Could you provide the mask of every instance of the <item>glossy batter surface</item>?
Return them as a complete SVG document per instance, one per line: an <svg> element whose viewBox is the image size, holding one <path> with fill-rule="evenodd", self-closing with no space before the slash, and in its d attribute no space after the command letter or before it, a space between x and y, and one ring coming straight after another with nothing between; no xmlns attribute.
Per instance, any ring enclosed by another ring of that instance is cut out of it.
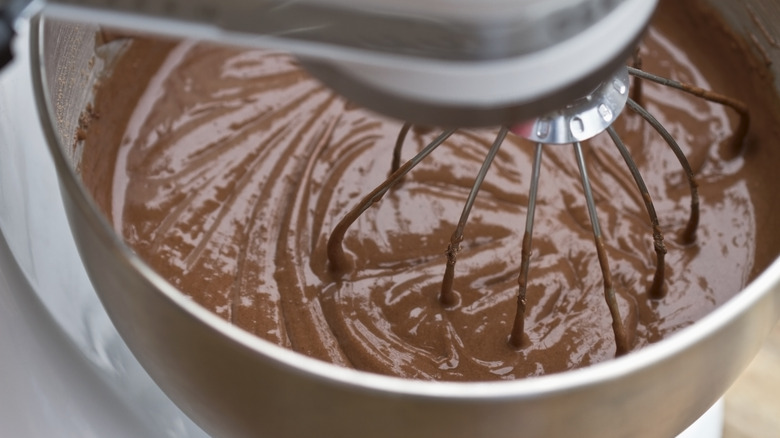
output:
<svg viewBox="0 0 780 438"><path fill-rule="evenodd" d="M114 149L112 163L82 168L85 181L128 244L156 270L195 301L257 336L322 360L374 372L423 379L460 380L511 379L572 369L614 358L615 346L590 224L572 147L545 147L529 277L526 345L518 351L507 344L514 314L533 145L510 134L490 170L466 228L455 276L456 305L447 308L438 302L447 246L469 190L497 130L459 131L360 218L348 231L343 245L356 266L341 279L329 271L324 248L331 230L361 197L387 177L400 123L352 106L309 77L289 55L184 42L174 43L137 40L121 65L152 64L140 78L133 68L117 69L98 92L105 96L131 79L147 84L121 126L102 127L123 133L115 145L90 128L84 162L96 162L97 146ZM751 173L744 158L728 147L737 118L726 108L646 83L643 103L679 141L697 175L701 196L701 221L695 245L682 245L679 238L690 212L690 192L680 163L656 131L628 108L614 125L631 150L655 202L668 251L665 299L649 300L647 293L655 268L652 232L644 203L620 155L606 134L586 143L585 152L621 312L634 349L655 342L696 321L741 289L751 273L755 248L755 210L749 189ZM737 72L708 45L707 30L682 29L672 20L658 18L641 46L645 70L726 93ZM440 129L415 129L409 134L402 154L407 160L440 133ZM107 124L103 113L130 109L104 105L93 125Z"/></svg>

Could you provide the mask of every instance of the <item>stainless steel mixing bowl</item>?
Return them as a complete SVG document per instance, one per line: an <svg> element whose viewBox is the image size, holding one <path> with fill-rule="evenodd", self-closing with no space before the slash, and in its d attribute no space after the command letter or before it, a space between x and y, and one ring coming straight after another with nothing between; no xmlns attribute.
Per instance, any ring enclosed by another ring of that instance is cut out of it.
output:
<svg viewBox="0 0 780 438"><path fill-rule="evenodd" d="M621 358L579 370L519 381L491 383L436 383L391 378L329 365L273 345L234 327L189 300L130 251L99 212L81 184L77 173L79 152L70 147L80 114L91 97L90 88L102 66L93 59L95 27L32 21L33 70L41 118L59 174L64 202L81 254L96 290L120 334L155 381L189 415L213 436L301 437L306 436L406 437L628 436L673 436L687 427L719 398L751 360L780 315L780 261L770 262L780 251L780 242L764 238L757 259L762 273L735 297L700 321L661 342ZM780 17L780 7L770 0L737 2L713 1L714 8L725 12L737 33L753 32L760 38L752 38L765 46L757 55L772 57L774 71L780 66L780 51L774 50L753 21L759 17L770 35L780 35L780 21L760 17ZM774 169L780 162L778 148L766 147L756 151L768 165L758 169L767 184L780 184ZM770 198L765 217L758 220L758 230L776 227L773 217L780 217L780 203ZM119 42L113 50L122 52Z"/></svg>

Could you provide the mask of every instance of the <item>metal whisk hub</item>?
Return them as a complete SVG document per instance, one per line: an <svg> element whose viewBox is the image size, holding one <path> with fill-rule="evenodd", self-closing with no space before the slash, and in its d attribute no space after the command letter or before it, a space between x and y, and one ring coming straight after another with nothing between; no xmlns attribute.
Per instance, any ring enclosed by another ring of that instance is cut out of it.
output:
<svg viewBox="0 0 780 438"><path fill-rule="evenodd" d="M575 142L587 140L605 131L621 113L627 102L629 86L629 75L626 67L622 67L610 78L602 82L597 88L587 95L580 98L567 105L562 109L551 112L512 127L512 131L518 135L531 141L546 144L570 144Z"/></svg>

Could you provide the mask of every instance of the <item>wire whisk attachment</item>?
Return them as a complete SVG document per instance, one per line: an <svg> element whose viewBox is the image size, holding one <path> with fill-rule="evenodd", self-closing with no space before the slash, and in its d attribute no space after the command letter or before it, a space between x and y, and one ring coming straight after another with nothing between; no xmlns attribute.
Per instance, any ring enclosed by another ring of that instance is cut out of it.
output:
<svg viewBox="0 0 780 438"><path fill-rule="evenodd" d="M634 67L623 67L591 93L571 103L564 108L511 127L501 127L487 153L471 188L446 250L446 260L438 300L445 307L455 305L457 301L453 289L457 261L468 220L481 186L501 146L510 131L535 143L518 278L517 306L508 342L511 348L522 349L524 344L528 281L531 270L534 220L544 147L567 145L572 147L585 199L597 257L600 266L605 300L611 316L616 355L623 355L632 349L632 340L621 318L605 245L583 151L583 143L605 131L615 145L626 165L642 198L652 230L653 247L656 255L655 272L646 292L651 299L662 299L666 292L664 285L666 247L659 219L646 183L628 149L612 125L626 106L650 124L670 147L685 173L690 193L690 211L687 223L680 235L681 244L695 243L699 219L699 202L698 185L691 165L677 142L658 120L638 103L642 98L641 80L651 81L733 109L740 118L732 140L735 149L743 143L749 128L750 118L747 106L741 102L708 90L651 74ZM337 276L343 275L355 267L343 249L343 240L350 226L372 205L377 202L409 172L455 133L456 128L444 131L407 162L401 165L402 147L412 125L406 122L399 132L393 153L390 176L355 205L337 224L330 235L327 244L327 255L330 269ZM630 75L636 79L632 89L629 80ZM640 65L641 60L637 55L634 65Z"/></svg>

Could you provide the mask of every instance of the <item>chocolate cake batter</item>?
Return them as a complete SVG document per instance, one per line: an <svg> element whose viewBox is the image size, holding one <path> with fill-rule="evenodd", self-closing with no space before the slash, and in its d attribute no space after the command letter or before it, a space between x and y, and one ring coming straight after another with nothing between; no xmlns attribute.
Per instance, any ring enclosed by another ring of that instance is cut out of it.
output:
<svg viewBox="0 0 780 438"><path fill-rule="evenodd" d="M330 231L361 197L387 177L400 124L350 104L308 76L291 56L281 53L137 38L98 91L80 171L87 186L126 242L159 273L198 303L256 336L316 358L368 371L420 379L465 380L512 379L578 368L615 357L610 315L603 298L602 279L572 147L546 146L541 174L528 287L524 346L518 350L507 343L513 320L533 145L510 134L492 165L465 230L454 281L455 305L443 306L438 299L447 245L469 190L496 131L459 131L350 227L343 244L355 267L339 278L328 269L325 247ZM748 160L729 146L737 117L726 108L646 82L643 103L679 141L694 170L700 186L701 216L696 243L684 245L679 238L689 216L690 194L682 167L663 140L647 123L627 109L615 125L646 179L667 241L665 297L653 301L647 294L655 269L652 231L641 196L615 147L604 133L584 146L621 314L634 350L661 339L699 319L741 289L754 272L756 205ZM757 112L759 89L738 46L715 23L671 1L663 3L641 47L644 70L745 99ZM403 157L407 160L441 131L417 128L408 135ZM775 132L751 133L747 143L773 143Z"/></svg>

